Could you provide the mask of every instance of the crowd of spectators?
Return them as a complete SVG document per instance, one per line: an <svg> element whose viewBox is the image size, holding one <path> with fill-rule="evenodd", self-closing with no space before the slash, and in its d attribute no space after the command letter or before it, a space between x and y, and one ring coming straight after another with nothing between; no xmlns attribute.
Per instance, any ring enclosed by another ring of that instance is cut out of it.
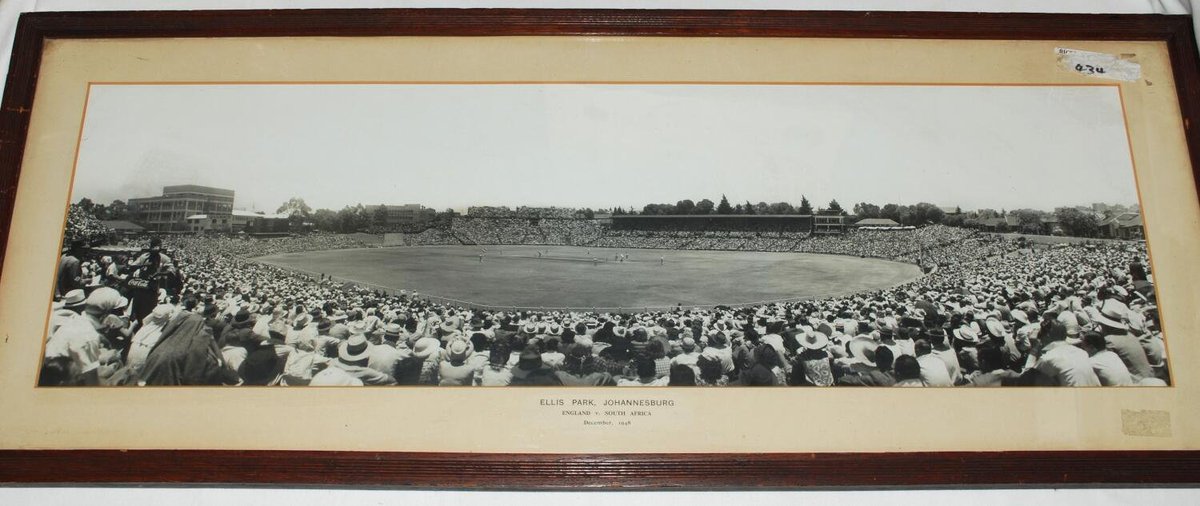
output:
<svg viewBox="0 0 1200 506"><path fill-rule="evenodd" d="M164 247L181 252L205 252L216 256L239 257L255 257L286 253L294 253L307 251L377 247L381 244L368 235L360 234L309 233L311 234L263 239L241 236L217 235L181 235L169 236ZM132 247L144 245L146 240L138 239L128 239L119 244Z"/></svg>
<svg viewBox="0 0 1200 506"><path fill-rule="evenodd" d="M113 230L105 225L91 213L87 212L84 208L77 204L73 204L69 206L64 237L66 243L81 241L87 244L94 244L103 242L113 235Z"/></svg>
<svg viewBox="0 0 1200 506"><path fill-rule="evenodd" d="M362 238L321 234L262 240L192 236L138 244L116 257L75 242L63 254L40 382L44 385L389 385L844 386L1164 385L1169 382L1165 347L1144 245L1136 243L1084 244L1028 249L948 227L927 227L911 231L862 231L835 237L790 237L785 234L607 232L602 238L622 238L619 247L755 247L891 258L929 258L939 269L898 287L847 296L739 307L711 307L620 313L562 310L527 311L483 309L435 302L416 293L380 291L264 265L249 259L275 253L364 246ZM527 233L526 226L505 221L503 231ZM586 237L571 230L552 237ZM470 236L471 228L443 232ZM531 241L552 236L523 236Z"/></svg>
<svg viewBox="0 0 1200 506"><path fill-rule="evenodd" d="M1013 244L991 240L992 236L968 229L939 225L893 230L849 230L842 234L812 234L808 231L701 229L675 230L616 228L587 219L551 219L455 217L448 228L432 228L417 234L389 234L389 245L558 245L626 249L718 250L733 251L802 252L872 257L918 264L959 263L980 255L989 256L1001 254Z"/></svg>
<svg viewBox="0 0 1200 506"><path fill-rule="evenodd" d="M520 206L514 209L503 206L473 206L468 209L468 215L472 217L485 218L496 218L537 219L541 218L552 219L569 219L576 218L579 211L575 208L557 207L536 207Z"/></svg>
<svg viewBox="0 0 1200 506"><path fill-rule="evenodd" d="M435 227L426 229L418 233L387 233L383 235L383 244L386 246L428 246L435 245L470 244L459 238L448 229Z"/></svg>

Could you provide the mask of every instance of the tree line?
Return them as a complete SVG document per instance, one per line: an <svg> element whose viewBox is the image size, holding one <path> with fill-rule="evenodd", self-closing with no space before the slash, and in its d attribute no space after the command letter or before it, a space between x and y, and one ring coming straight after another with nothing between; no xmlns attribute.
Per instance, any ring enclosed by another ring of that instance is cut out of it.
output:
<svg viewBox="0 0 1200 506"><path fill-rule="evenodd" d="M627 210L620 206L613 208L612 214L617 215L779 215L810 215L814 214L835 215L843 215L847 214L835 198L824 208L814 209L806 196L802 196L798 206L787 202L777 202L773 203L761 202L755 204L747 201L743 204L732 205L726 196L722 195L718 204L706 198L696 201L689 199L679 200L675 204L657 203L646 204L640 211L633 207Z"/></svg>
<svg viewBox="0 0 1200 506"><path fill-rule="evenodd" d="M87 198L82 198L75 204L79 209L98 220L125 220L129 219L129 215L127 203L121 200L115 200L111 203L107 205L103 204L98 204Z"/></svg>

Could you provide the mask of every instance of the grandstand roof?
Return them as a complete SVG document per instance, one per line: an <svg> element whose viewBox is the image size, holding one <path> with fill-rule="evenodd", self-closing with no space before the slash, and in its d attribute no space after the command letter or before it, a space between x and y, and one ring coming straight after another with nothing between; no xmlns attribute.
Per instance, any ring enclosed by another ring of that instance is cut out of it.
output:
<svg viewBox="0 0 1200 506"><path fill-rule="evenodd" d="M996 227L1000 225L1006 225L1007 223L1006 218L995 217L978 220L980 224L986 227Z"/></svg>
<svg viewBox="0 0 1200 506"><path fill-rule="evenodd" d="M141 226L126 220L101 220L101 223L110 228L117 231L141 231L145 228Z"/></svg>
<svg viewBox="0 0 1200 506"><path fill-rule="evenodd" d="M899 226L900 224L891 219L881 218L866 218L855 223L856 226Z"/></svg>
<svg viewBox="0 0 1200 506"><path fill-rule="evenodd" d="M225 216L251 217L273 219L285 219L289 218L289 214L267 214L260 212L256 212L241 210L233 210L230 215L214 214L218 217ZM206 219L211 216L208 214L196 214L187 216L186 219Z"/></svg>
<svg viewBox="0 0 1200 506"><path fill-rule="evenodd" d="M1139 213L1121 213L1102 223L1102 225L1116 224L1120 227L1133 227L1142 225L1141 218Z"/></svg>
<svg viewBox="0 0 1200 506"><path fill-rule="evenodd" d="M289 215L281 213L277 214L268 214L261 212L257 212L242 210L236 210L232 210L232 215L236 216L268 218L273 219L284 219L289 218Z"/></svg>

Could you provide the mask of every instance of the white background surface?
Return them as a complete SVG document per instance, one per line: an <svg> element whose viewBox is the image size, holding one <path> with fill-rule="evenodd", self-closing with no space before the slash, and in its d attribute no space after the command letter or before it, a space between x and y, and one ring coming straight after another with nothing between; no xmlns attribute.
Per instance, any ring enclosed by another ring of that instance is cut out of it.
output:
<svg viewBox="0 0 1200 506"><path fill-rule="evenodd" d="M936 490L878 491L720 492L586 492L556 493L301 489L297 490L226 488L182 489L176 488L0 488L0 505L101 505L166 504L183 506L200 505L246 505L287 504L291 506L349 504L360 506L403 504L455 505L467 503L492 505L519 504L523 506L620 503L631 504L653 503L659 506L686 504L690 506L748 504L767 506L787 504L888 505L967 505L971 506L1052 504L1056 506L1101 506L1131 504L1174 505L1200 505L1200 489ZM95 10L127 10L360 7L485 7L568 8L597 7L620 8L726 8L833 10L907 10L1021 12L1149 13L1188 13L1200 0L742 0L485 0L481 1L447 0L396 1L392 0L170 0L0 0L0 67L6 74L17 15L30 11Z"/></svg>

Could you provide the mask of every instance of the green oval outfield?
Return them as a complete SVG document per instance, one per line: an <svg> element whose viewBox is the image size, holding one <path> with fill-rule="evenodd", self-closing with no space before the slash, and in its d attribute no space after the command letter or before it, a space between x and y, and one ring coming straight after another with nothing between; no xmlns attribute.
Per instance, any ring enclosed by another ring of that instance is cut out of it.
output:
<svg viewBox="0 0 1200 506"><path fill-rule="evenodd" d="M278 254L254 259L259 262L382 289L414 291L471 305L520 308L637 309L682 306L742 305L766 301L837 296L894 286L921 277L921 270L915 265L872 258L804 253L731 251L590 248L570 246L504 246L433 246L373 248Z"/></svg>

